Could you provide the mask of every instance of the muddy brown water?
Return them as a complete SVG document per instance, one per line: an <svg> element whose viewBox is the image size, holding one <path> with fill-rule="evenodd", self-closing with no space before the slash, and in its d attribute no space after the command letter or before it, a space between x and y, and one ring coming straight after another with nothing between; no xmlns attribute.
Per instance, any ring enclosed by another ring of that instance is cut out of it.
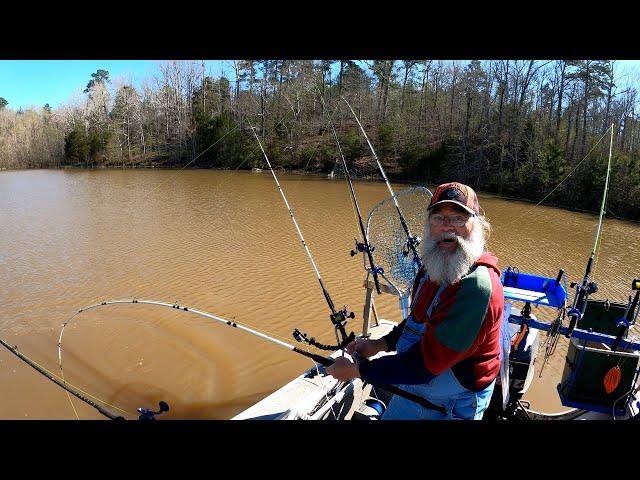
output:
<svg viewBox="0 0 640 480"><path fill-rule="evenodd" d="M57 344L61 325L82 307L106 300L134 297L181 303L258 329L292 344L291 332L295 326L327 344L334 341L325 300L270 173L212 171L128 170L38 170L0 172L0 332L0 336L47 370L59 375ZM71 385L135 417L136 407L156 407L159 400L167 401L172 409L164 418L197 419L227 419L255 403L312 365L310 360L238 330L186 313L145 305L106 306L77 315L65 331L63 346L64 376ZM523 271L554 277L564 267L570 279L580 281L592 246L598 216L480 195L481 204L494 226L489 248L498 255L501 269L513 264ZM360 330L364 298L362 260L348 256L358 231L345 181L284 174L279 179L335 305L347 304L358 315L349 325ZM105 418L28 367L5 349L0 348L0 419L94 419ZM639 224L607 219L593 277L601 286L597 297L624 300L630 292L630 280L640 273ZM526 396L535 409L551 412L563 410L556 393L567 345L564 339ZM356 182L355 187L364 213L389 195L384 183ZM381 317L401 321L397 298L385 295L375 298ZM533 309L539 318L553 319L541 309Z"/></svg>

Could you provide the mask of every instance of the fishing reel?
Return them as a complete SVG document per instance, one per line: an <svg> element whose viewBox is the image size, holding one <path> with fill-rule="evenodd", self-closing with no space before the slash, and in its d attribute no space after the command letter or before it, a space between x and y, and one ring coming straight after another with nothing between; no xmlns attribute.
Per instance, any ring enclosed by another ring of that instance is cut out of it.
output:
<svg viewBox="0 0 640 480"><path fill-rule="evenodd" d="M330 315L331 320L334 325L343 327L346 324L347 318L355 319L355 314L353 311L348 313L347 307L348 306L344 305L342 310L336 311L336 313Z"/></svg>
<svg viewBox="0 0 640 480"><path fill-rule="evenodd" d="M353 311L349 313L345 304L342 310L340 310L335 313L330 315L330 318L335 327L335 331L338 349L344 349L349 343L355 339L355 335L352 331L348 336L345 329L347 318L355 319L355 314Z"/></svg>
<svg viewBox="0 0 640 480"><path fill-rule="evenodd" d="M637 278L632 281L632 290L640 290L640 278Z"/></svg>
<svg viewBox="0 0 640 480"><path fill-rule="evenodd" d="M416 248L421 242L421 237L417 236L409 236L405 245L402 252L405 257L412 251L416 249Z"/></svg>
<svg viewBox="0 0 640 480"><path fill-rule="evenodd" d="M350 251L350 256L354 256L358 253L370 252L372 253L375 249L375 247L361 242L359 242L356 238L355 243L356 249Z"/></svg>
<svg viewBox="0 0 640 480"><path fill-rule="evenodd" d="M308 345L312 346L321 350L330 351L334 351L345 348L349 343L355 340L355 333L351 332L348 336L344 333L344 339L340 342L338 338L338 345L328 345L317 342L314 337L308 338L307 334L300 331L299 329L295 328L292 334L295 340L300 343L304 343ZM341 325L340 326L336 326L336 330L340 329L343 333L345 328Z"/></svg>
<svg viewBox="0 0 640 480"><path fill-rule="evenodd" d="M292 334L295 340L300 343L305 343L310 344L310 342L316 340L312 337L310 341L307 337L307 334L300 331L299 329L295 328Z"/></svg>
<svg viewBox="0 0 640 480"><path fill-rule="evenodd" d="M328 345L322 344L316 341L315 338L308 338L306 333L301 332L299 329L295 328L292 334L295 340L301 343L305 343L320 349L333 351L344 348L349 343L355 339L355 335L352 331L351 334L347 335L345 330L345 326L347 322L347 318L355 319L355 312L348 312L346 304L341 311L339 310L329 316L335 327L338 345ZM338 331L342 339L338 338Z"/></svg>
<svg viewBox="0 0 640 480"><path fill-rule="evenodd" d="M598 286L596 282L592 281L587 284L586 288L586 292L589 296L590 295L597 292L598 290ZM570 287L570 288L574 288L579 284L576 282L571 282ZM582 286L578 288L582 289ZM639 287L640 289L640 284Z"/></svg>
<svg viewBox="0 0 640 480"><path fill-rule="evenodd" d="M159 415L164 412L169 411L169 407L167 403L163 401L159 401L159 411L155 412L149 409L143 408L141 407L136 410L140 413L139 420L155 420L155 415Z"/></svg>

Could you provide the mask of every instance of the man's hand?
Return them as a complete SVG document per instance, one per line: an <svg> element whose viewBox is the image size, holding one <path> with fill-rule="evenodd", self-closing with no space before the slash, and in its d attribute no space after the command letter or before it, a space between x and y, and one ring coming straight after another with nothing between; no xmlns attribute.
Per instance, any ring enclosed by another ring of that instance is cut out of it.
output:
<svg viewBox="0 0 640 480"><path fill-rule="evenodd" d="M326 372L330 375L341 381L345 381L345 382L357 377L358 378L360 377L359 368L357 364L353 363L344 357L338 357L332 365L326 368Z"/></svg>
<svg viewBox="0 0 640 480"><path fill-rule="evenodd" d="M362 357L367 358L371 357L382 351L387 351L387 346L386 341L383 339L374 340L370 339L359 338L349 343L345 349L346 352L351 355L355 352Z"/></svg>

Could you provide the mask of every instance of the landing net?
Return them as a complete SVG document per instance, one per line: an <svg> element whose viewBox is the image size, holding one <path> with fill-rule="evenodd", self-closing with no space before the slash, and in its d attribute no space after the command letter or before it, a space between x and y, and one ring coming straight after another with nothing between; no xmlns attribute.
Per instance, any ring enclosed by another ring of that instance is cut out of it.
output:
<svg viewBox="0 0 640 480"><path fill-rule="evenodd" d="M383 267L385 280L402 293L412 286L418 267L413 254L407 245L407 236L402 226L393 198L397 200L410 232L412 236L423 238L425 230L427 208L432 195L428 189L417 185L395 193L394 197L390 197L377 204L369 214L367 225L367 233L370 243L374 248L373 255L376 266ZM422 249L421 242L416 249L420 253Z"/></svg>

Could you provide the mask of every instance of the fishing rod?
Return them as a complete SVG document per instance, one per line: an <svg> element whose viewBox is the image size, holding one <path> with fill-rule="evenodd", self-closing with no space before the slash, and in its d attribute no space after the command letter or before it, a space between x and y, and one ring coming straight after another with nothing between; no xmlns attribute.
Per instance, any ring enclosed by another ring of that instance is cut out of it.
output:
<svg viewBox="0 0 640 480"><path fill-rule="evenodd" d="M385 273L381 267L376 267L374 261L372 254L375 247L371 246L364 226L361 212L354 190L351 178L343 152L331 117L329 117L329 121L345 171L345 173L351 196L355 206L358 221L363 240L363 242L355 241L356 250L351 250L350 254L353 257L358 252L366 253L370 264L370 271L372 272L377 293L381 295L381 291L378 276L378 274ZM323 97L321 96L321 100L324 107L326 107Z"/></svg>
<svg viewBox="0 0 640 480"><path fill-rule="evenodd" d="M380 171L386 183L388 189L394 202L397 211L399 215L401 224L407 237L407 245L412 252L415 260L419 268L422 268L422 263L417 251L416 248L420 241L419 237L411 235L408 225L398 203L392 188L376 153L360 121L348 101L341 95L342 100L347 104L358 124L376 161ZM404 250L404 256L408 255L409 250Z"/></svg>
<svg viewBox="0 0 640 480"><path fill-rule="evenodd" d="M348 318L355 318L354 312L347 313L346 304L342 310L336 310L335 306L331 298L329 293L325 287L321 276L303 236L286 197L265 151L255 129L247 118L251 130L257 141L263 154L275 181L279 191L284 201L301 242L315 272L323 293L325 299L331 311L330 318L335 327L338 346L324 345L316 342L314 338L309 339L296 328L292 334L297 341L309 343L314 346L323 350L335 350L342 349L349 343L355 339L355 335L352 331L349 335L346 334L345 327ZM341 338L337 337L339 331Z"/></svg>
<svg viewBox="0 0 640 480"><path fill-rule="evenodd" d="M614 123L611 127L610 147L607 172L603 197L600 210L599 219L596 230L593 248L587 264L583 280L580 285L575 282L571 282L571 288L576 288L576 293L572 307L568 313L570 321L566 336L570 337L578 321L583 315L589 295L596 292L598 289L597 283L590 281L590 276L593 264L600 239L602 225L605 213L605 208L608 190L611 167L612 150L614 130Z"/></svg>
<svg viewBox="0 0 640 480"><path fill-rule="evenodd" d="M38 365L20 352L18 350L17 346L12 346L0 338L0 343L11 352L34 369L57 385L92 407L106 417L112 420L124 420L123 415L118 415L91 400L79 392L62 381L58 380L55 376ZM140 414L139 420L149 420L154 419L154 415L160 414L165 411L169 410L168 406L164 401L159 402L160 408L159 412L154 412L148 409L141 408L137 409Z"/></svg>
<svg viewBox="0 0 640 480"><path fill-rule="evenodd" d="M293 352L304 356L323 366L327 367L333 364L335 360L300 349L295 346L237 322L197 309L175 303L161 302L162 301L139 299L119 299L104 301L82 308L64 323L59 337L58 350L58 355L60 368L62 369L62 346L63 334L66 327L76 316L83 312L93 309L116 304L139 304L152 305L169 308L183 312L187 312L210 319L259 337L270 342L285 348ZM391 393L415 402L427 408L434 409L446 415L446 408L432 403L421 397L392 385L370 384L376 387L381 388Z"/></svg>

